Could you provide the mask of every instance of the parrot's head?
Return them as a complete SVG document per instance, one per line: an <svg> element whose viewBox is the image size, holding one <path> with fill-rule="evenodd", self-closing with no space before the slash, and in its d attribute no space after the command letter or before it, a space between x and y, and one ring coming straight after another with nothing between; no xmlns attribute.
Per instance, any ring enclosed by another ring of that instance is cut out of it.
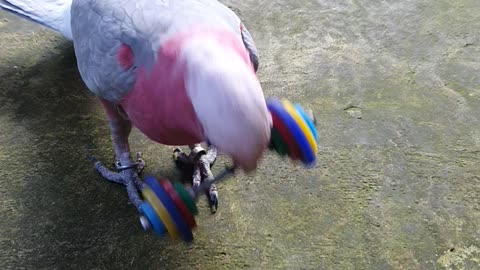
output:
<svg viewBox="0 0 480 270"><path fill-rule="evenodd" d="M205 138L221 152L231 157L235 165L247 172L255 170L259 160L269 144L272 122L271 115L267 107L261 85L250 62L248 53L237 38L231 38L226 41L218 38L208 38L203 35L184 43L179 56L185 64L185 87L197 117L202 126Z"/></svg>

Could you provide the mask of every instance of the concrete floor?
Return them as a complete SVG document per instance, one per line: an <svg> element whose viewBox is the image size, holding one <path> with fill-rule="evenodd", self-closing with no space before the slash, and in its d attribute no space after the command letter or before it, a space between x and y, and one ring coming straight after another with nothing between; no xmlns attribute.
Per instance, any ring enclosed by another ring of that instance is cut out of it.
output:
<svg viewBox="0 0 480 270"><path fill-rule="evenodd" d="M253 34L261 54L260 78L267 96L285 97L314 109L319 121L320 140L319 163L313 170L306 170L268 154L255 176L240 175L220 185L220 208L218 214L210 215L204 201L200 203L199 229L195 231L196 242L191 248L144 233L139 225L138 217L123 188L99 178L85 157L93 154L106 163L112 161L113 153L109 130L101 107L85 88L76 69L72 46L50 31L0 11L0 269L383 269L480 269L480 34L480 5L477 0L457 0L378 1L366 0L338 1L281 0L263 1L223 1L236 10ZM180 177L171 160L171 148L151 143L135 129L131 138L132 151L142 151L147 162L147 172L176 179ZM228 160L221 158L215 168L217 173Z"/></svg>

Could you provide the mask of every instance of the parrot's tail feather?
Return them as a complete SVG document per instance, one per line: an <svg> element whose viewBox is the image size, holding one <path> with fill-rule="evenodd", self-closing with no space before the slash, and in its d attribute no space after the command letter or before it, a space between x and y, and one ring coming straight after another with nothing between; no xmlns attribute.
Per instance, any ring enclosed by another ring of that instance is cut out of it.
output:
<svg viewBox="0 0 480 270"><path fill-rule="evenodd" d="M50 28L62 34L66 39L72 40L70 20L70 12L72 0L0 0L0 7L21 17L23 17Z"/></svg>

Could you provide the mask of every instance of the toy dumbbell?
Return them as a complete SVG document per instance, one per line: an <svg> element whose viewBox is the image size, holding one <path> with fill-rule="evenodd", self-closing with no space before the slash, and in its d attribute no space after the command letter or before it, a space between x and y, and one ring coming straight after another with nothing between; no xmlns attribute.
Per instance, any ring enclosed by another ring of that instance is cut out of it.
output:
<svg viewBox="0 0 480 270"><path fill-rule="evenodd" d="M159 180L149 174L144 179L146 186L142 191L142 194L145 199L140 206L141 215L140 220L144 230L153 230L157 235L162 236L169 235L172 239L176 240L180 238L187 243L194 241L192 231L197 227L195 216L199 213L196 205L199 196L213 184L224 180L228 175L232 175L236 169L232 167L227 167L224 171L215 177L212 181L203 183L195 189L190 187L186 187L178 182L171 182L166 179Z"/></svg>
<svg viewBox="0 0 480 270"><path fill-rule="evenodd" d="M198 197L214 183L224 180L227 176L234 173L235 168L227 166L227 169L210 182L206 182L195 189L185 187L178 182L171 182L166 179L159 180L152 176L145 177L146 187L141 191L145 200L140 207L142 227L146 230L152 230L160 236L168 235L175 240L180 238L186 242L193 242L193 230L197 227L195 216L199 213L196 204ZM286 156L295 161L299 161L307 167L311 167L316 162L317 152L318 134L314 123L300 105L290 103L287 99L279 100L270 97L267 101L267 106L272 116L273 123L269 148L281 155Z"/></svg>

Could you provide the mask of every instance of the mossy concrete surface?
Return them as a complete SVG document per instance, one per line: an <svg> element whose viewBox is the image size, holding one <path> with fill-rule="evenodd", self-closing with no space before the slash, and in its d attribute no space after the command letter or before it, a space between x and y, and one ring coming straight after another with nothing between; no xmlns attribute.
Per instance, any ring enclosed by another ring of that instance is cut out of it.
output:
<svg viewBox="0 0 480 270"><path fill-rule="evenodd" d="M195 244L190 247L143 232L136 212L122 186L106 182L96 174L86 156L93 155L105 162L113 162L112 144L104 112L79 78L72 46L52 31L0 11L0 269L413 269L480 269L480 33L480 3L476 0L373 1L369 0L331 1L283 0L261 1L224 1L240 15L255 39L261 55L259 76L267 96L284 97L315 110L320 136L319 161L313 169L308 170L268 153L255 175L240 174L219 186L220 198L219 212L210 215L205 202L201 200ZM132 151L142 151L147 162L146 172L175 179L181 178L171 159L171 148L152 143L135 129L131 137ZM222 156L214 168L217 173L228 160Z"/></svg>

